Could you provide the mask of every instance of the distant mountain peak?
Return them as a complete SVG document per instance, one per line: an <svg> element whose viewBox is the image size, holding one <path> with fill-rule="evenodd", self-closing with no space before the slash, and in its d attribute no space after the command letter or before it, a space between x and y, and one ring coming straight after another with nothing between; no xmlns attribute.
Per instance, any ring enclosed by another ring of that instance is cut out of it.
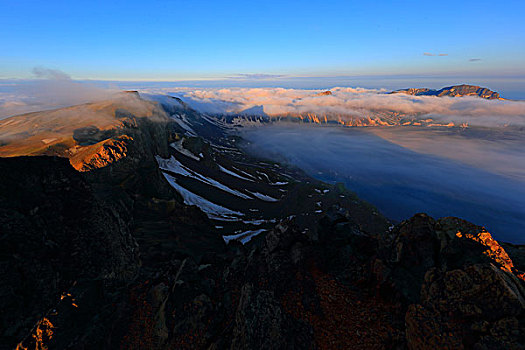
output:
<svg viewBox="0 0 525 350"><path fill-rule="evenodd" d="M396 90L391 93L402 93L417 96L435 96L440 97L445 96L452 97L475 96L487 99L501 99L499 93L493 91L489 89L474 85L463 84L459 85L449 86L438 90L426 88L411 88Z"/></svg>
<svg viewBox="0 0 525 350"><path fill-rule="evenodd" d="M127 90L122 92L124 93L122 94L127 94L132 95L136 97L140 98L139 92L135 90Z"/></svg>

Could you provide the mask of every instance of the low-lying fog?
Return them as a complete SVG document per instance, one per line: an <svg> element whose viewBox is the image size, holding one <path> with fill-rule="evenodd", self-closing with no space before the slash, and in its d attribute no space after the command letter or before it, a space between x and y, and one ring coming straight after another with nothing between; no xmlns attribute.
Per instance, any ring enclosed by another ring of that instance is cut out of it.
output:
<svg viewBox="0 0 525 350"><path fill-rule="evenodd" d="M521 244L525 243L525 141L523 132L480 129L435 129L411 127L381 128L359 128L325 127L310 125L273 124L269 126L245 129L243 136L247 141L246 149L257 154L287 162L299 167L318 179L329 182L342 182L362 198L377 206L384 215L396 221L403 220L419 212L425 212L434 217L457 216L486 227L496 239Z"/></svg>

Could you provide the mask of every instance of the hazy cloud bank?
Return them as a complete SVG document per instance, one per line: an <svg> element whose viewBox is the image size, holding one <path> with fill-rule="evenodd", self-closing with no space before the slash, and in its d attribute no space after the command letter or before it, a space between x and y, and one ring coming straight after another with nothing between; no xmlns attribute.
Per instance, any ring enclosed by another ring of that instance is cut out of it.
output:
<svg viewBox="0 0 525 350"><path fill-rule="evenodd" d="M233 114L302 115L309 113L336 119L355 118L373 116L376 112L394 111L410 116L430 117L437 120L492 126L507 124L518 125L525 125L525 101L495 100L490 101L475 97L451 98L446 97L416 96L401 94L390 94L384 89L375 89L342 87L330 88L331 95L318 95L326 90L265 87L257 88L209 88L159 87L137 84L125 87L129 89L137 89L143 92L172 94L181 97L193 107L203 112L221 114ZM74 81L64 72L43 67L35 67L33 72L37 80L24 80L0 81L0 118L18 114L73 105L110 98L119 89L97 87L91 84ZM266 74L246 75L246 80L265 81Z"/></svg>
<svg viewBox="0 0 525 350"><path fill-rule="evenodd" d="M419 212L424 212L436 217L457 216L487 227L496 238L520 244L525 243L522 229L525 224L525 155L522 151L525 145L521 132L515 133L499 129L490 131L470 129L462 131L444 128L438 129L412 127L366 128L316 127L306 124L292 124L288 123L244 129L243 138L251 142L244 147L256 155L291 163L323 181L342 182L359 196L377 206L387 217L399 220L405 219Z"/></svg>
<svg viewBox="0 0 525 350"><path fill-rule="evenodd" d="M182 88L170 89L170 93L180 96L196 109L208 113L238 114L243 113L248 114L252 111L261 111L268 115L291 115L311 113L330 118L339 119L372 116L379 111L394 111L409 115L417 115L423 117L431 117L442 121L465 122L478 125L495 126L506 124L519 125L525 125L525 102L521 101L499 100L487 100L476 97L463 97L459 98L424 96L414 96L403 94L390 94L382 90L337 87L330 89L331 95L318 95L325 90L313 90L270 88L234 88L212 89L188 89Z"/></svg>
<svg viewBox="0 0 525 350"><path fill-rule="evenodd" d="M86 83L82 83L72 80L70 76L62 71L43 67L35 67L32 71L36 79L32 80L22 80L0 81L0 118L4 118L9 116L31 112L63 107L105 99L117 91L116 90L100 88Z"/></svg>

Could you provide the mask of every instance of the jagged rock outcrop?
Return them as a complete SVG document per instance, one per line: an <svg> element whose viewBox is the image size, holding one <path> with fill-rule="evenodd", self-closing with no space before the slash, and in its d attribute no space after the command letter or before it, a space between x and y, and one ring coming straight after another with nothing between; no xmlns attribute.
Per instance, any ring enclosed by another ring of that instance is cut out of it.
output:
<svg viewBox="0 0 525 350"><path fill-rule="evenodd" d="M406 314L407 334L407 343L410 349L445 348L461 349L465 348L488 349L523 349L523 313L525 309L525 296L523 287L519 280L513 275L508 273L489 263L490 264L475 264L463 268L446 271L434 268L427 272L421 292L421 303L410 305Z"/></svg>
<svg viewBox="0 0 525 350"><path fill-rule="evenodd" d="M144 285L138 286L140 298L135 307L124 341L124 348L133 348L148 338L146 347L158 349L190 349L194 348L231 349L331 349L351 346L358 349L377 348L402 343L403 333L393 326L392 318L397 317L397 325L401 324L402 315L395 316L395 306L375 299L364 289L361 294L353 290L363 278L368 254L373 247L373 238L362 232L342 214L333 219L327 218L320 238L310 237L299 230L293 221L280 224L249 248L231 241L227 255L209 255L196 262L191 258L174 261L168 272ZM350 262L344 257L355 256ZM138 315L147 315L146 320Z"/></svg>
<svg viewBox="0 0 525 350"><path fill-rule="evenodd" d="M525 335L525 291L521 273L515 266L501 245L483 228L457 218L446 218L435 220L423 214L419 214L395 228L388 239L382 242L386 259L374 262L379 282L398 293L409 305L406 315L406 330L407 344L410 349L445 348L453 349L469 348L484 349L521 349Z"/></svg>
<svg viewBox="0 0 525 350"><path fill-rule="evenodd" d="M391 92L394 93L402 93L410 95L421 96L435 96L440 97L445 96L452 97L475 96L487 99L500 99L499 93L490 90L486 88L481 87L472 85L463 84L453 86L445 87L441 89L437 90L425 88L414 88L402 89Z"/></svg>
<svg viewBox="0 0 525 350"><path fill-rule="evenodd" d="M128 142L132 141L132 138L126 135L122 135L116 139L107 139L90 146L84 147L73 155L70 159L71 165L76 169L83 172L105 167L127 156Z"/></svg>

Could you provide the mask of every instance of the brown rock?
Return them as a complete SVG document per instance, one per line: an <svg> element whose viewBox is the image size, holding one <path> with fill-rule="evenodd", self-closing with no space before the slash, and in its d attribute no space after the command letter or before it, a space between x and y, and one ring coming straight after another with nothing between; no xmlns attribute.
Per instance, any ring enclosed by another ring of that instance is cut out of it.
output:
<svg viewBox="0 0 525 350"><path fill-rule="evenodd" d="M438 313L427 309L420 305L410 305L407 312L405 320L406 324L406 336L408 348L412 350L441 349L464 349L460 335L450 329L450 325L445 324Z"/></svg>
<svg viewBox="0 0 525 350"><path fill-rule="evenodd" d="M435 269L430 270L426 275L424 284L421 292L421 305L411 304L406 315L406 333L409 349L448 348L461 348L465 346L469 348L480 342L487 342L500 344L504 348L512 348L518 345L523 337L517 317L523 314L525 307L524 291L519 280L509 272L503 271L492 264L476 264L463 269L444 272Z"/></svg>
<svg viewBox="0 0 525 350"><path fill-rule="evenodd" d="M82 148L70 158L70 162L73 167L79 171L83 172L104 167L127 156L128 147L127 143L133 140L133 139L125 134L115 139L108 139L95 144L91 146L84 147Z"/></svg>

